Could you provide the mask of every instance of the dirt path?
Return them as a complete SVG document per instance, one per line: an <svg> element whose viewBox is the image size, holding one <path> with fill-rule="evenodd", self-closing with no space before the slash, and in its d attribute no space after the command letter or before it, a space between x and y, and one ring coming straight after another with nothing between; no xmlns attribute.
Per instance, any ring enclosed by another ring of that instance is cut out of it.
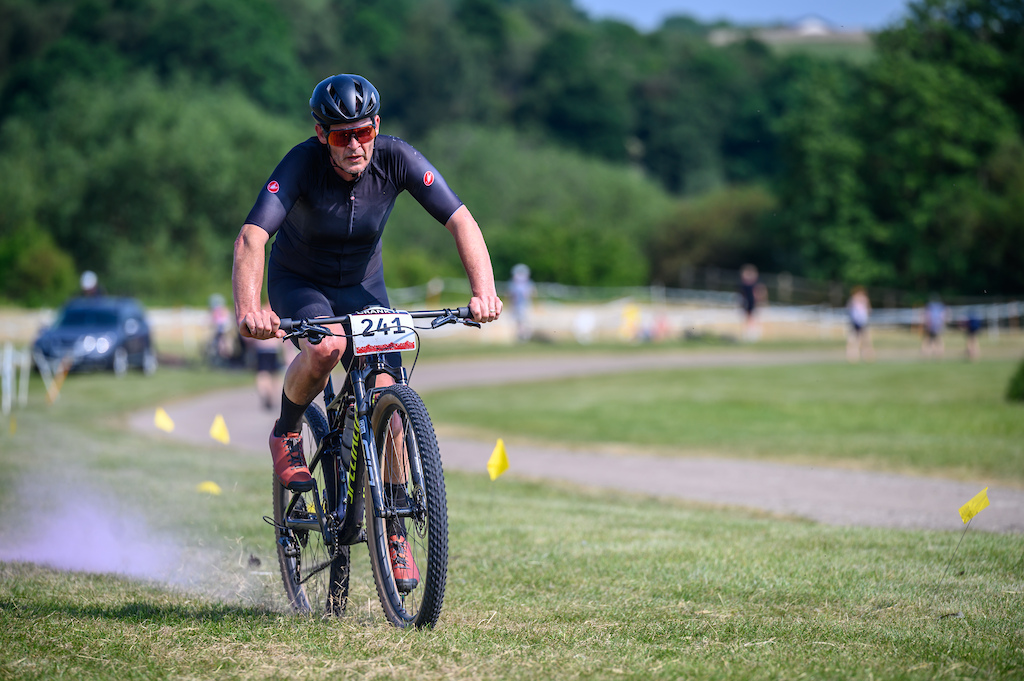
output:
<svg viewBox="0 0 1024 681"><path fill-rule="evenodd" d="M572 449L509 443L510 475L542 479L558 479L592 487L616 489L728 506L737 506L802 517L828 524L957 530L963 528L957 509L980 490L981 485L933 478L721 458L697 457L666 458L650 456L641 450L608 452L595 448ZM664 368L780 365L813 362L842 362L842 352L722 352L708 351L618 355L594 355L437 362L417 367L410 383L421 393L458 386L523 382L552 377ZM261 411L253 389L247 388L209 394L195 399L163 406L177 425L172 436L209 446L208 431L215 415L222 414L231 434L231 447L266 457L268 436L277 412ZM995 532L1024 532L1024 491L992 485L987 493L992 505L973 520L972 528ZM495 444L442 435L438 436L446 469L482 472ZM164 437L155 427L151 410L132 414L131 424L136 429Z"/></svg>

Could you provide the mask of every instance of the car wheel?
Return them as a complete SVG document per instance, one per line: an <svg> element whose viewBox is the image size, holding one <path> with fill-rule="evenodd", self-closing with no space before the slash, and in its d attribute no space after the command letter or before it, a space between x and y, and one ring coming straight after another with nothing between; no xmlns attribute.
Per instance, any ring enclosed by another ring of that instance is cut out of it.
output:
<svg viewBox="0 0 1024 681"><path fill-rule="evenodd" d="M114 350L112 366L113 371L116 376L122 376L127 372L128 366L128 355L127 350L123 347L119 347Z"/></svg>
<svg viewBox="0 0 1024 681"><path fill-rule="evenodd" d="M158 364L158 360L155 352L150 348L148 348L144 351L141 368L144 375L149 376L153 375L156 372Z"/></svg>

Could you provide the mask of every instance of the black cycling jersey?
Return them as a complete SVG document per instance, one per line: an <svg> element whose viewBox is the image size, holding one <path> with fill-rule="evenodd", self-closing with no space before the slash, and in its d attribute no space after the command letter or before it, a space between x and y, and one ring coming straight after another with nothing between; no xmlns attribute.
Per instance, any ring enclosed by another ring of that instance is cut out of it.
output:
<svg viewBox="0 0 1024 681"><path fill-rule="evenodd" d="M363 173L352 182L343 180L331 165L328 148L314 136L291 149L277 167L245 220L276 236L269 261L272 269L282 268L311 282L332 287L352 286L382 276L381 235L399 193L406 189L438 221L445 225L462 203L433 166L411 145L394 136L380 135L376 138L371 162Z"/></svg>

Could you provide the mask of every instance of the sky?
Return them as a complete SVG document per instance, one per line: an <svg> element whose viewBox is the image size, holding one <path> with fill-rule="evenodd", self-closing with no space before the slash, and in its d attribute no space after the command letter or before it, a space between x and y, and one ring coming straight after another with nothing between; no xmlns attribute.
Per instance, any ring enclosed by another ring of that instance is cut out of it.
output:
<svg viewBox="0 0 1024 681"><path fill-rule="evenodd" d="M816 0L697 0L575 0L574 4L593 19L612 18L631 23L643 32L657 28L665 17L675 14L688 14L704 22L725 19L738 24L764 24L779 21L793 21L809 15L818 16L839 28L872 30L880 28L900 18L908 0L863 0L840 2L826 2Z"/></svg>

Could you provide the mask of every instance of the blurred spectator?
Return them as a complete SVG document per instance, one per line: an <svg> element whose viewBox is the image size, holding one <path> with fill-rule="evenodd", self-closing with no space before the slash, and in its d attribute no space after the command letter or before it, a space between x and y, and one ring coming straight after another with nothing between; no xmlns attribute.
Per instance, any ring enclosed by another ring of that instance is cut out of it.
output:
<svg viewBox="0 0 1024 681"><path fill-rule="evenodd" d="M978 333L984 324L977 308L972 307L968 311L964 326L966 337L966 356L969 361L976 361L980 355L980 350L978 338Z"/></svg>
<svg viewBox="0 0 1024 681"><path fill-rule="evenodd" d="M96 273L90 270L86 270L81 274L80 281L81 295L84 297L99 297L105 295L104 289L99 285Z"/></svg>
<svg viewBox="0 0 1024 681"><path fill-rule="evenodd" d="M531 322L530 318L532 303L536 290L530 276L530 269L527 265L520 263L512 267L512 279L509 286L509 292L511 297L514 319L516 326L516 336L518 341L529 341L532 335Z"/></svg>
<svg viewBox="0 0 1024 681"><path fill-rule="evenodd" d="M924 310L922 352L929 357L941 357L944 353L944 343L942 335L947 321L947 311L945 306L937 295L933 295Z"/></svg>
<svg viewBox="0 0 1024 681"><path fill-rule="evenodd" d="M756 266L747 263L741 270L741 278L739 288L740 306L744 315L744 323L743 336L744 340L753 341L758 340L761 336L761 329L757 320L756 309L767 301L767 289L759 280L759 275Z"/></svg>
<svg viewBox="0 0 1024 681"><path fill-rule="evenodd" d="M209 298L209 307L211 318L212 335L209 346L208 353L210 363L219 366L242 365L244 361L244 350L241 345L236 327L226 306L224 296L214 293Z"/></svg>
<svg viewBox="0 0 1024 681"><path fill-rule="evenodd" d="M576 315L573 321L572 331L574 336L578 343L583 344L588 344L594 341L598 325L598 320L594 312L588 308L583 310Z"/></svg>
<svg viewBox="0 0 1024 681"><path fill-rule="evenodd" d="M873 361L874 353L869 323L871 307L869 298L863 286L856 286L852 292L847 307L850 323L847 346L847 357L849 362L856 362L860 360Z"/></svg>

